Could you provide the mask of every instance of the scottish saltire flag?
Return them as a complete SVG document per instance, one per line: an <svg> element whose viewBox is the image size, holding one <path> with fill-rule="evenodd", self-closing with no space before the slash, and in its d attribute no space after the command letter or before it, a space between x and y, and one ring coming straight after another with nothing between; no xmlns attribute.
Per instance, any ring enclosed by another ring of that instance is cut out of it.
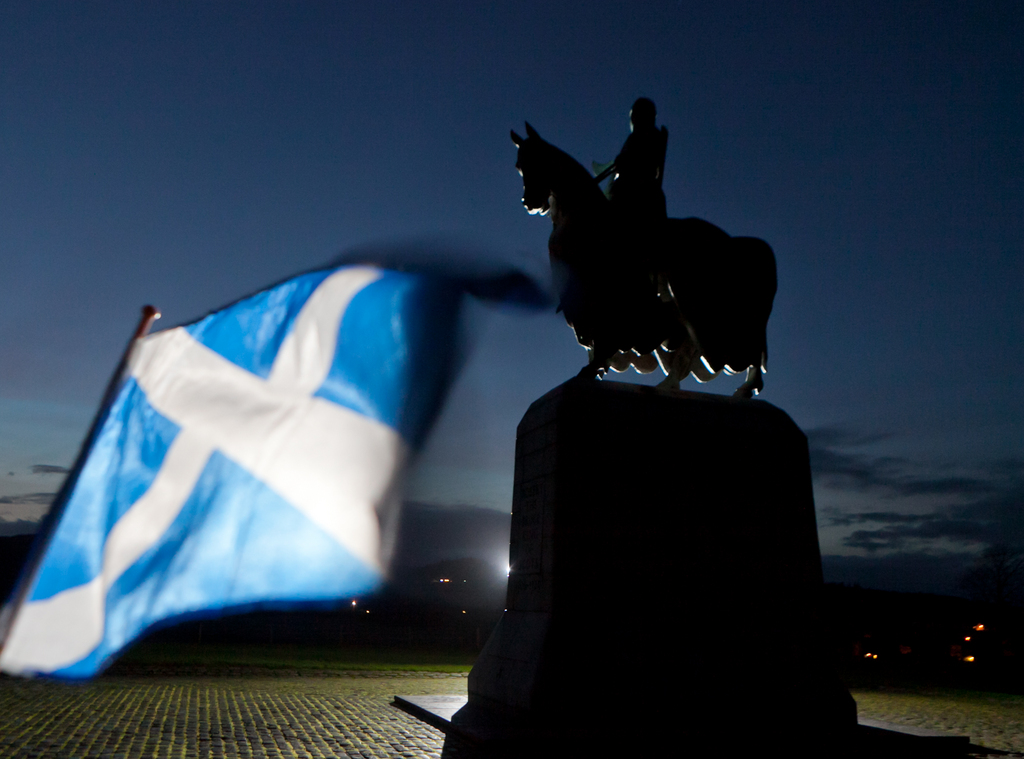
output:
<svg viewBox="0 0 1024 759"><path fill-rule="evenodd" d="M192 323L138 339L130 352L124 376L94 428L92 439L55 508L59 512L36 562L23 577L21 590L7 607L8 630L0 656L0 670L82 679L98 673L118 651L149 629L172 621L256 608L322 603L369 591L382 582L382 523L395 505L402 466L429 429L452 379L459 312L466 284L441 276L384 270L368 266L348 266L303 274Z"/></svg>

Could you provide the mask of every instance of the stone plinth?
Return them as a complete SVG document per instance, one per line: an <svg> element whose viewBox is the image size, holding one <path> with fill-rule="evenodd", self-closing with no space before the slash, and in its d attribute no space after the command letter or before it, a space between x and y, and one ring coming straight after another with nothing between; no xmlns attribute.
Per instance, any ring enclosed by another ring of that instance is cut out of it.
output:
<svg viewBox="0 0 1024 759"><path fill-rule="evenodd" d="M475 712L498 715L541 734L573 732L592 735L641 730L653 720L665 720L692 742L742 744L745 736L761 745L775 735L842 735L856 726L855 703L832 671L821 645L817 606L822 580L806 437L785 413L767 403L608 382L573 380L533 403L518 428L507 610L469 676L469 705L451 721L473 722Z"/></svg>

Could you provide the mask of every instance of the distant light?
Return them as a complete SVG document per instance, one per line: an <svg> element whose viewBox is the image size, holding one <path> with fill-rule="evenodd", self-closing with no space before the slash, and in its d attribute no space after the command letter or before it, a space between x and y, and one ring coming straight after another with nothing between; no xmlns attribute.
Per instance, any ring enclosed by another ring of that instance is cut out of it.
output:
<svg viewBox="0 0 1024 759"><path fill-rule="evenodd" d="M969 662L974 662L976 657L972 656L966 656L968 657L964 657L964 661Z"/></svg>
<svg viewBox="0 0 1024 759"><path fill-rule="evenodd" d="M356 600L352 600L351 604L354 608L357 604L357 602Z"/></svg>
<svg viewBox="0 0 1024 759"><path fill-rule="evenodd" d="M464 610L461 611L463 612L461 613L466 614L466 611Z"/></svg>
<svg viewBox="0 0 1024 759"><path fill-rule="evenodd" d="M869 652L864 655L864 658L872 658L873 654ZM877 657L878 656L874 657L877 658Z"/></svg>
<svg viewBox="0 0 1024 759"><path fill-rule="evenodd" d="M370 610L367 609L366 612L368 615L370 612Z"/></svg>
<svg viewBox="0 0 1024 759"><path fill-rule="evenodd" d="M985 628L984 624L977 624L972 627L976 631L983 631Z"/></svg>
<svg viewBox="0 0 1024 759"><path fill-rule="evenodd" d="M873 654L872 657L872 659L877 659L878 657L878 655L877 654Z"/></svg>
<svg viewBox="0 0 1024 759"><path fill-rule="evenodd" d="M971 640L971 636L965 636L964 640L966 641L970 641Z"/></svg>

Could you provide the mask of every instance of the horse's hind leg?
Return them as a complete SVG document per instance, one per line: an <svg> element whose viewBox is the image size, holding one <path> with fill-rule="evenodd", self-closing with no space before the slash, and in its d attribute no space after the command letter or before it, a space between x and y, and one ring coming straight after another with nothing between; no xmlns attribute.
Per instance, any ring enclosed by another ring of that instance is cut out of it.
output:
<svg viewBox="0 0 1024 759"><path fill-rule="evenodd" d="M667 377L656 386L662 389L679 389L680 382L685 377L680 375L677 369L678 359L678 351L668 351L663 346L659 346L655 351L655 355L662 370Z"/></svg>
<svg viewBox="0 0 1024 759"><path fill-rule="evenodd" d="M619 373L627 371L632 364L633 352L618 351L608 360L608 368Z"/></svg>
<svg viewBox="0 0 1024 759"><path fill-rule="evenodd" d="M586 379L601 378L608 370L612 358L618 351L614 349L608 349L595 340L592 347L587 348L589 360L588 364L581 369L577 375L578 378Z"/></svg>
<svg viewBox="0 0 1024 759"><path fill-rule="evenodd" d="M659 368L660 364L657 358L653 353L649 353L641 355L634 350L631 354L630 360L632 365L637 372L641 374L649 374Z"/></svg>
<svg viewBox="0 0 1024 759"><path fill-rule="evenodd" d="M751 398L757 395L764 387L762 371L760 365L752 365L747 369L746 380L734 393L734 397Z"/></svg>
<svg viewBox="0 0 1024 759"><path fill-rule="evenodd" d="M674 351L670 351L660 345L654 354L667 378L656 386L663 389L679 389L680 384L690 373L696 350L694 345L686 344Z"/></svg>

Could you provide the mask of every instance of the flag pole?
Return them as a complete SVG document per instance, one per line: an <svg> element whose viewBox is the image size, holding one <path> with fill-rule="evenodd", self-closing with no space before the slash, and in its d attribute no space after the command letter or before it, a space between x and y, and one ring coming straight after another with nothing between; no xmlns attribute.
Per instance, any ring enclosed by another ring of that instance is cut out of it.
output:
<svg viewBox="0 0 1024 759"><path fill-rule="evenodd" d="M160 311L151 304L142 307L139 321L105 390L99 409L81 446L75 463L55 497L48 512L41 523L20 574L14 590L0 611L0 651L5 642L17 610L24 600L40 562L45 553L71 493L74 489L89 452L107 417L110 408L122 387L131 357L138 341L146 336L155 320L161 317Z"/></svg>

